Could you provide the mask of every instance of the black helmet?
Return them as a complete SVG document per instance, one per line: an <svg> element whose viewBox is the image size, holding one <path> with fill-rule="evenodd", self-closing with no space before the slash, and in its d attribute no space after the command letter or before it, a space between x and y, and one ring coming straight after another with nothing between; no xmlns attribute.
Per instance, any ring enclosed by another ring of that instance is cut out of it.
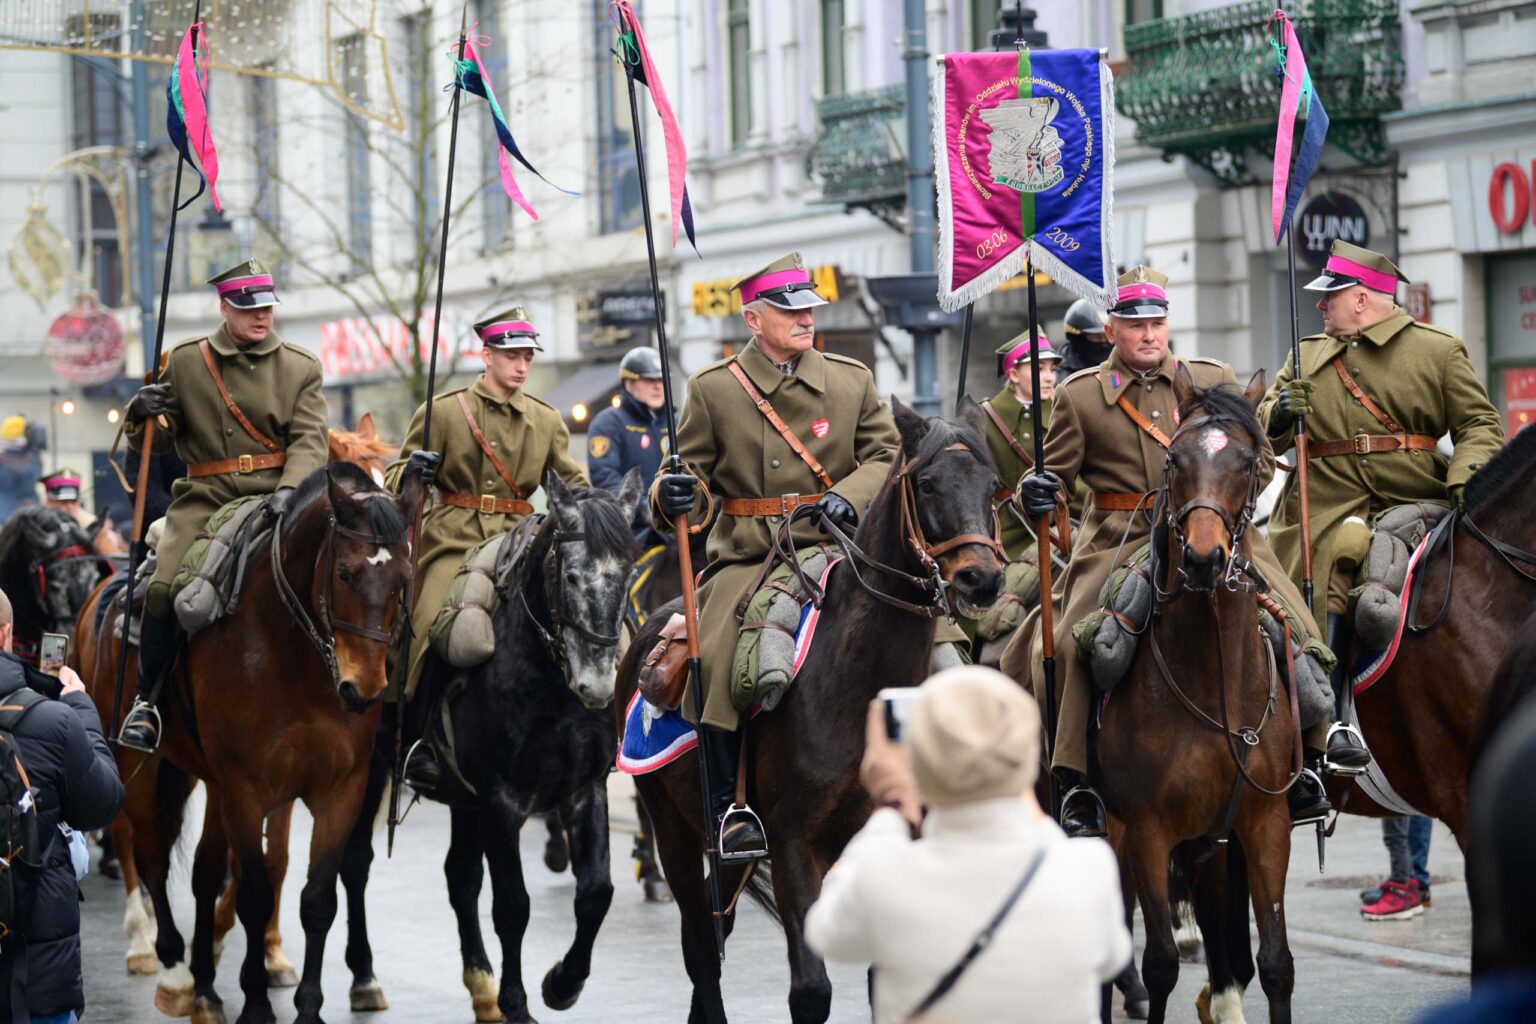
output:
<svg viewBox="0 0 1536 1024"><path fill-rule="evenodd" d="M1088 299L1082 298L1075 301L1068 309L1064 318L1064 333L1069 339L1084 335L1104 335L1103 321L1098 308Z"/></svg>
<svg viewBox="0 0 1536 1024"><path fill-rule="evenodd" d="M631 350L625 355L620 365L620 380L648 379L657 381L663 377L660 355L656 349L649 347L640 347Z"/></svg>

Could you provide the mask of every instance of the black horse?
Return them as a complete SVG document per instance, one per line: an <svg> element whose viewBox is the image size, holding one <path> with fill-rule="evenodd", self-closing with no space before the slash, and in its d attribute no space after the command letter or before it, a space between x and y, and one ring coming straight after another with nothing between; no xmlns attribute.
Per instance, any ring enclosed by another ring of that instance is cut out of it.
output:
<svg viewBox="0 0 1536 1024"><path fill-rule="evenodd" d="M573 1006L589 974L591 949L612 897L606 780L616 754L616 732L607 707L612 700L621 626L634 559L631 520L644 486L632 470L616 496L600 489L569 488L551 472L544 481L550 512L534 527L527 550L499 588L500 601L494 613L495 654L479 667L456 672L432 657L426 671L439 673L453 753L434 798L451 805L451 840L444 866L451 904L457 917L466 983L478 1020L531 1021L521 970L521 944L531 910L520 863L519 832L534 813L557 812L569 835L571 865L576 879L576 933L568 952L543 978L542 996L551 1009ZM354 974L354 1003L376 989L363 909L363 892L372 858L372 824L385 790L384 758L376 757L367 799L344 856L341 875L350 901L347 961ZM482 858L490 863L494 923L503 947L502 976L498 992L478 921L477 904L483 880Z"/></svg>
<svg viewBox="0 0 1536 1024"><path fill-rule="evenodd" d="M103 577L112 574L111 562L94 552L88 533L63 510L39 506L27 506L17 511L0 531L0 587L12 603L14 614L14 654L36 665L43 632L69 633L73 630L75 617Z"/></svg>

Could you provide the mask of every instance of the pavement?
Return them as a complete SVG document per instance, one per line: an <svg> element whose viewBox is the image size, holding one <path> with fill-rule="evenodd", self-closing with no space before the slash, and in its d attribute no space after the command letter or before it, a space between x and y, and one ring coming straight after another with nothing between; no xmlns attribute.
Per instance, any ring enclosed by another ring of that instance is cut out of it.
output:
<svg viewBox="0 0 1536 1024"><path fill-rule="evenodd" d="M1295 832L1286 896L1290 943L1295 959L1294 1020L1338 1023L1411 1021L1420 1010L1468 992L1470 920L1462 857L1448 831L1437 823L1431 853L1433 907L1406 922L1365 922L1359 916L1357 891L1377 882L1387 863L1377 821L1346 816L1328 845L1326 874L1319 874L1312 831ZM678 943L679 925L675 906L644 904L628 858L634 824L630 781L616 774L612 781L614 902L595 947L593 975L576 1007L562 1013L541 1007L537 982L564 951L574 931L572 877L550 873L542 864L543 826L532 821L522 836L522 860L533 909L521 957L535 1015L548 1022L680 1022L686 1020L690 993ZM435 805L417 805L397 836L395 856L386 861L380 834L368 900L375 964L391 1009L377 1013L352 1013L348 1006L349 973L343 961L345 901L325 950L325 1018L333 1024L467 1024L475 1019L460 980L462 967L441 864L447 847L448 813ZM82 883L87 1024L156 1021L153 978L130 976L124 971L121 885L94 873ZM787 1021L788 975L782 933L756 906L747 903L730 942L724 976L725 1004L733 1022ZM301 808L293 820L293 862L281 905L285 950L293 961L303 963L303 933L297 917L310 820ZM828 965L834 988L832 1022L869 1021L864 968L857 965ZM184 937L191 932L190 855L202 808L197 793L172 876L174 909ZM217 984L232 1021L243 1003L236 976L245 941L238 930L228 941ZM1185 962L1170 1007L1170 1021L1195 1021L1194 998L1204 983L1204 966ZM493 961L500 963L487 883L481 898L481 923ZM1264 1019L1265 998L1255 981L1245 1000L1249 1019ZM294 1020L290 991L272 992L279 1022Z"/></svg>

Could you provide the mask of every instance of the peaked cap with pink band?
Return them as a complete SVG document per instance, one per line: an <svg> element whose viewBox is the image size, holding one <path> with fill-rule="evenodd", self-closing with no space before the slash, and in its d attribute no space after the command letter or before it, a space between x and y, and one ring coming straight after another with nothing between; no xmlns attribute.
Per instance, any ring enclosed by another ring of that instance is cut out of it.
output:
<svg viewBox="0 0 1536 1024"><path fill-rule="evenodd" d="M1344 289L1358 284L1393 297L1398 282L1410 283L1408 278L1384 255L1335 238L1323 273L1305 286L1306 290L1329 292Z"/></svg>
<svg viewBox="0 0 1536 1024"><path fill-rule="evenodd" d="M1017 364L1022 361L1027 362L1031 349L1029 333L1027 331L1000 346L995 352L998 359L998 376L1004 376ZM1063 358L1061 354L1053 350L1050 340L1042 334L1038 337L1040 358L1041 362L1052 361L1059 361Z"/></svg>
<svg viewBox="0 0 1536 1024"><path fill-rule="evenodd" d="M209 279L206 283L214 286L220 298L241 309L265 308L278 304L273 276L259 260L250 258Z"/></svg>
<svg viewBox="0 0 1536 1024"><path fill-rule="evenodd" d="M524 307L516 305L504 311L474 323L474 329L482 344L488 348L503 349L530 348L538 351L544 351L538 340L538 333Z"/></svg>
<svg viewBox="0 0 1536 1024"><path fill-rule="evenodd" d="M815 290L815 286L798 252L793 252L748 275L731 287L739 292L743 306L759 298L778 308L792 310L828 304Z"/></svg>
<svg viewBox="0 0 1536 1024"><path fill-rule="evenodd" d="M1107 310L1109 315L1123 319L1136 319L1166 317L1168 313L1167 276L1144 265L1139 265L1132 268L1117 279L1117 302Z"/></svg>

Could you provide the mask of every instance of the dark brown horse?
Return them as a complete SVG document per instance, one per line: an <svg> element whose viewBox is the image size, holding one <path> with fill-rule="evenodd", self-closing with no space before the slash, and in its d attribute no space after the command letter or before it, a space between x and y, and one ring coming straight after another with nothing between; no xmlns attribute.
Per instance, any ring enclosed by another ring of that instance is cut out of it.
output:
<svg viewBox="0 0 1536 1024"><path fill-rule="evenodd" d="M344 842L358 818L385 680L385 655L411 568L405 529L423 495L414 482L399 499L383 491L355 466L329 466L306 478L270 540L259 543L248 566L238 609L196 635L184 654L165 707L165 731L155 799L130 804L135 858L153 902L158 928L156 951L163 969L156 1002L182 1005L190 988L194 1022L223 1022L222 1003L215 990L215 908L231 853L240 863L237 911L247 936L247 954L239 976L246 1000L239 1024L272 1022L263 939L275 902L262 844L262 825L269 813L302 798L316 819L300 913L306 929L305 963L295 999L300 1022L319 1022L321 968L326 935L335 914L337 873ZM190 974L184 960L185 943L173 924L167 890L169 860L192 777L207 782L209 804L192 874L197 906ZM116 644L98 642L92 683L98 703L109 702ZM111 637L120 608L114 602L101 629Z"/></svg>
<svg viewBox="0 0 1536 1024"><path fill-rule="evenodd" d="M1152 571L1158 600L1132 663L1101 713L1096 774L1134 879L1148 938L1141 971L1150 996L1150 1021L1162 1021L1177 978L1179 958L1169 914L1169 864L1176 846L1194 840L1223 840L1234 833L1247 854L1246 869L1260 930L1259 969L1273 1022L1289 1021L1293 969L1284 929L1284 886L1290 846L1290 824L1284 793L1300 755L1287 685L1258 629L1259 604L1247 571L1251 521L1265 443L1254 409L1265 388L1260 373L1241 394L1231 386L1198 391L1182 368L1175 382L1180 425L1168 450L1164 479L1154 512ZM1214 1020L1241 1020L1241 989L1226 958L1225 928L1225 855L1210 859L1196 887L1196 915L1206 933Z"/></svg>
<svg viewBox="0 0 1536 1024"><path fill-rule="evenodd" d="M790 1017L795 1024L820 1024L830 1013L831 985L822 960L805 945L801 922L817 896L823 876L873 809L857 778L868 703L882 687L916 685L927 675L936 618L910 609L923 607L941 615L943 594L968 614L991 603L1001 585L1002 565L993 537L992 495L999 485L983 440L984 422L979 407L968 406L964 426L939 418L925 419L892 401L902 440L897 464L867 510L853 540L859 552L831 575L817 638L792 687L774 711L756 717L749 726L753 804L764 816L772 861L772 896L785 930L791 974ZM656 827L658 849L681 914L683 956L693 988L691 1024L725 1022L709 896L701 859L704 843L697 766L691 754L635 782ZM651 618L620 666L615 711L620 723L635 687L637 666L669 615L665 608ZM741 867L727 866L720 887L729 895L741 881ZM951 538L974 537L930 559L926 553ZM946 583L942 593L933 588L931 564ZM904 502L916 521L912 530L903 514Z"/></svg>

